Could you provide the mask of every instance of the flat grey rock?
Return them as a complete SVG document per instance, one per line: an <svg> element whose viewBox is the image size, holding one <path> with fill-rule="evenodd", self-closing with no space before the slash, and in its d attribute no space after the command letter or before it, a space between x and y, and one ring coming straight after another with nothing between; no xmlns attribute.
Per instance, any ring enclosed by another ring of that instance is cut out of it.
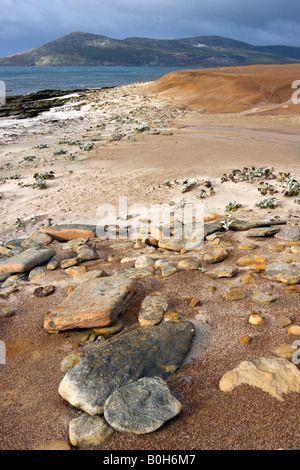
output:
<svg viewBox="0 0 300 470"><path fill-rule="evenodd" d="M194 333L194 325L189 322L168 321L156 326L141 327L123 334L96 350L92 351L65 375L59 386L59 394L72 405L83 410L92 415L103 413L104 405L109 396L117 389L129 383L144 377L160 377L164 379L179 368L189 351Z"/></svg>
<svg viewBox="0 0 300 470"><path fill-rule="evenodd" d="M0 261L0 273L18 273L29 272L34 268L41 265L46 262L56 254L55 250L49 248L45 248L31 247L20 253L6 260Z"/></svg>
<svg viewBox="0 0 300 470"><path fill-rule="evenodd" d="M109 397L105 404L104 412L104 416L107 422L115 429L121 432L127 432L137 434L142 434L154 432L159 428L167 421L173 418L180 413L182 406L180 402L172 395L165 381L159 377L143 378L119 388Z"/></svg>

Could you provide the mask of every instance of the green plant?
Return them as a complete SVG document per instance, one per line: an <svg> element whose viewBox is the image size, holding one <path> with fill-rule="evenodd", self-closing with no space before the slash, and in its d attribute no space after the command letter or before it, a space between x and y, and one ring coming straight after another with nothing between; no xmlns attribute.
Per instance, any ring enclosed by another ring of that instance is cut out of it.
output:
<svg viewBox="0 0 300 470"><path fill-rule="evenodd" d="M92 143L86 143L82 145L81 144L80 149L83 150L88 151L92 149L94 146L94 144Z"/></svg>
<svg viewBox="0 0 300 470"><path fill-rule="evenodd" d="M197 180L191 180L193 181L185 180L180 188L182 193L188 192L196 186L197 186L198 182Z"/></svg>
<svg viewBox="0 0 300 470"><path fill-rule="evenodd" d="M67 154L67 151L61 148L61 149L56 150L53 152L55 156L56 155L60 155Z"/></svg>
<svg viewBox="0 0 300 470"><path fill-rule="evenodd" d="M236 201L231 201L233 202L229 202L226 206L225 211L228 212L235 212L239 207L240 209L241 205L240 203Z"/></svg>
<svg viewBox="0 0 300 470"><path fill-rule="evenodd" d="M20 175L18 174L14 174L10 176L10 179L19 179L20 177Z"/></svg>
<svg viewBox="0 0 300 470"><path fill-rule="evenodd" d="M274 197L270 197L267 193L261 200L257 201L255 205L258 207L263 208L271 208L271 209L275 208L279 204L279 200Z"/></svg>
<svg viewBox="0 0 300 470"><path fill-rule="evenodd" d="M37 147L38 149L42 149L47 148L47 144L45 143L41 144L40 143Z"/></svg>

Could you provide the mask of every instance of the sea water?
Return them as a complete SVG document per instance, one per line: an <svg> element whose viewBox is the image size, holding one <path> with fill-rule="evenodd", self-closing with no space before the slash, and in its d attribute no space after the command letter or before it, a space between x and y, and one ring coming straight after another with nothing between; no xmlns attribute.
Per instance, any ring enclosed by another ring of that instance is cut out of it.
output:
<svg viewBox="0 0 300 470"><path fill-rule="evenodd" d="M0 81L5 82L6 92L6 96L17 95L23 95L43 90L50 89L54 90L95 89L106 87L120 86L140 82L152 81L157 79L174 70L183 70L188 67L170 67L148 66L0 66Z"/></svg>

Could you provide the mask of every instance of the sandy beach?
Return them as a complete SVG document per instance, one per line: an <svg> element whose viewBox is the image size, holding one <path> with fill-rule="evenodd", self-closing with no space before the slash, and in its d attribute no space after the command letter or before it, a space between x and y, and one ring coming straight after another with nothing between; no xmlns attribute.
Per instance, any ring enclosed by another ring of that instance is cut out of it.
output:
<svg viewBox="0 0 300 470"><path fill-rule="evenodd" d="M291 79L299 78L300 66L285 66L289 73L274 73L271 85L273 89L272 100L267 93L269 72L267 71L259 95L245 73L239 68L239 89L234 77L224 92L226 73L223 68L222 81L210 86L209 93L214 99L205 101L209 72L201 86L201 74L194 83L182 73L175 77L182 85L173 87L174 77L163 78L154 83L139 83L116 88L83 92L80 100L49 111L31 119L0 119L0 174L1 240L25 238L35 231L54 224L97 224L97 207L108 202L118 208L120 196L127 197L128 206L138 203L148 205L186 202L203 203L205 214L229 215L225 209L229 202L236 201L241 205L233 216L245 220L268 217L286 219L288 225L299 226L300 205L282 193L282 185L278 179L265 180L277 190L278 207L263 210L255 205L263 196L259 190L261 180L246 182L221 181L222 176L245 167L271 167L275 175L288 172L296 179L300 179L300 106L292 103ZM288 335L286 329L275 326L279 315L287 315L295 325L299 325L299 291L287 294L287 286L260 278L259 272L254 273L255 283L245 286L250 296L259 284L278 298L272 305L252 305L249 298L229 303L224 300L225 292L231 287L243 285L240 278L248 270L243 267L237 279L212 279L199 272L181 271L163 280L154 277L141 279L139 292L120 317L127 327L135 325L139 304L149 290L164 292L170 300L169 308L197 325L194 346L182 368L168 379L171 389L183 405L182 413L155 433L139 436L117 433L102 447L106 450L163 449L183 450L220 449L259 449L300 448L299 393L291 393L281 402L258 388L244 385L229 393L221 393L217 385L223 374L244 360L271 355L275 348L300 338ZM66 274L60 270L51 272L41 279L25 282L5 302L17 309L17 314L1 320L1 337L7 345L7 365L1 369L1 449L35 449L49 439L68 440L68 423L78 412L59 397L57 390L62 376L60 362L80 339L82 331L51 335L43 330L43 315L61 301L72 283ZM269 247L280 241L263 238L254 253L276 261L290 259L299 269L300 255L291 253L288 245L279 253ZM137 256L134 247L113 249L104 244L99 246L99 264L110 274L120 264L107 262L107 256L114 252L122 257ZM227 231L220 239L232 244L229 265L250 252L237 249L239 245L247 243L244 233ZM33 288L50 284L57 285L56 293L44 299L33 297ZM266 318L265 326L249 326L245 316L252 309ZM35 174L53 171L53 178L47 179L45 190L35 187ZM201 200L197 196L208 179L214 190ZM184 193L180 189L185 180L198 180L193 189ZM240 344L238 337L248 333L253 339L249 346ZM201 306L193 308L184 299L201 298ZM244 101L243 109L232 104ZM212 284L217 289L213 295L209 289ZM218 76L211 72L210 76L216 81ZM279 80L286 80L284 90ZM248 99L244 100L248 82ZM253 68L245 68L253 75Z"/></svg>

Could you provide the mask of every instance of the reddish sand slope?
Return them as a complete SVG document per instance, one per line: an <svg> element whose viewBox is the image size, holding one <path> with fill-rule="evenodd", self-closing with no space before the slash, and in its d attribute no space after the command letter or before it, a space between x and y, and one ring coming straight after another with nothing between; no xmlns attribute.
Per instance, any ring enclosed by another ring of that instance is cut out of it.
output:
<svg viewBox="0 0 300 470"><path fill-rule="evenodd" d="M185 106L215 113L233 113L246 111L265 112L279 114L300 114L300 104L292 103L292 94L300 101L300 87L292 89L292 83L300 79L300 64L292 65L261 65L198 70L175 71L166 75L152 84L149 89L150 92L160 94L177 100Z"/></svg>

